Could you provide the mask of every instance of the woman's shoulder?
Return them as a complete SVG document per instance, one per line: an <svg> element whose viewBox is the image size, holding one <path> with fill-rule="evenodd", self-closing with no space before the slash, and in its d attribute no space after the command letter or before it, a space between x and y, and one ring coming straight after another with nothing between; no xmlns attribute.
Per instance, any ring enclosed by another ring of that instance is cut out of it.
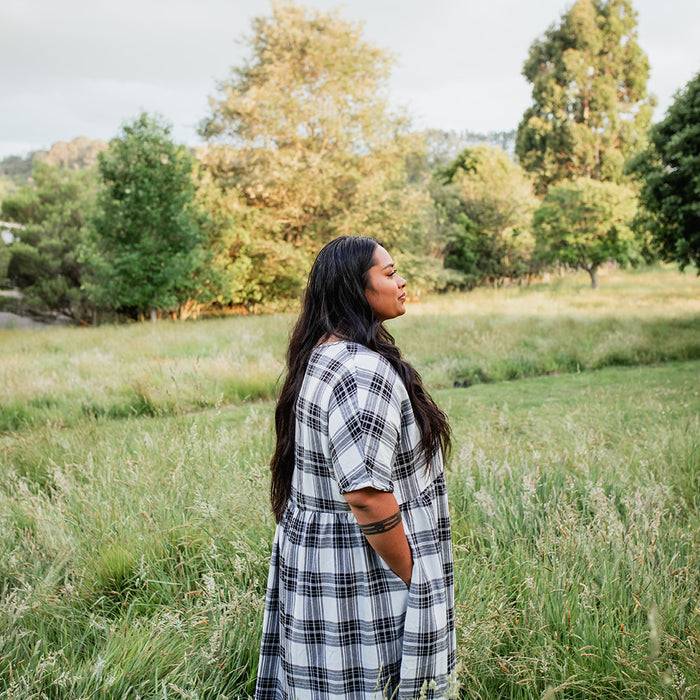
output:
<svg viewBox="0 0 700 700"><path fill-rule="evenodd" d="M382 377L386 377L393 380L396 372L387 359L378 353L357 342L342 340L319 345L313 351L310 363L323 365L326 369L340 375L369 373Z"/></svg>

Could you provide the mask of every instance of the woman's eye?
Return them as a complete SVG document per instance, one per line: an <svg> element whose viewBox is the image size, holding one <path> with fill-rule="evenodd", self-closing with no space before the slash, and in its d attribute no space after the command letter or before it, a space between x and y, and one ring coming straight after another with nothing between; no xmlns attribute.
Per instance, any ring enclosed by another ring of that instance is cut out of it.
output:
<svg viewBox="0 0 700 700"><path fill-rule="evenodd" d="M395 270L394 268L388 276L390 277L394 276L397 272L396 268Z"/></svg>

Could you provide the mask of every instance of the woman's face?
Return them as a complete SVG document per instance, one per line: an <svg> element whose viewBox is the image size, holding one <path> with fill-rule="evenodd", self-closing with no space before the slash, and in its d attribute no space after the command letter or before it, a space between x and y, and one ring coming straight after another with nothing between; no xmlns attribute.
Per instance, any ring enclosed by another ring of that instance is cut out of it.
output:
<svg viewBox="0 0 700 700"><path fill-rule="evenodd" d="M405 301L406 295L405 291L406 281L398 275L394 268L394 264L388 252L382 246L377 246L374 253L373 263L368 272L368 279L365 294L370 306L376 317L380 322L400 316L405 313Z"/></svg>

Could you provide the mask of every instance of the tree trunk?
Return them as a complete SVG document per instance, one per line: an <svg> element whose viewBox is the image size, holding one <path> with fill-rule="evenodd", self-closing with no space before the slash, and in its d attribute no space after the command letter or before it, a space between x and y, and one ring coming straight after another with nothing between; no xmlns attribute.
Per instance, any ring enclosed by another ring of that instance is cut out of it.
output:
<svg viewBox="0 0 700 700"><path fill-rule="evenodd" d="M151 322L155 324L157 321L157 309L151 306L150 313Z"/></svg>
<svg viewBox="0 0 700 700"><path fill-rule="evenodd" d="M591 265L587 270L590 276L591 280L591 285L592 289L598 289L599 285L598 284L598 265Z"/></svg>

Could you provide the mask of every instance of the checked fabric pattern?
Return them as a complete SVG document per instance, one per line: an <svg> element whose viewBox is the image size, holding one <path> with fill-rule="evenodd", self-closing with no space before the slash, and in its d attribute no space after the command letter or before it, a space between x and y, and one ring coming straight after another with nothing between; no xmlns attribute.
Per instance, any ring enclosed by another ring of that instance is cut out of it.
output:
<svg viewBox="0 0 700 700"><path fill-rule="evenodd" d="M406 390L390 364L381 356L358 344L341 341L317 347L311 356L296 408L296 459L291 498L275 534L269 575L255 700L345 700L439 698L454 693L455 643L452 552L444 475L441 462L433 464L428 474L418 449L420 437ZM395 493L415 563L411 585L408 589L368 544L341 494L368 486Z"/></svg>

